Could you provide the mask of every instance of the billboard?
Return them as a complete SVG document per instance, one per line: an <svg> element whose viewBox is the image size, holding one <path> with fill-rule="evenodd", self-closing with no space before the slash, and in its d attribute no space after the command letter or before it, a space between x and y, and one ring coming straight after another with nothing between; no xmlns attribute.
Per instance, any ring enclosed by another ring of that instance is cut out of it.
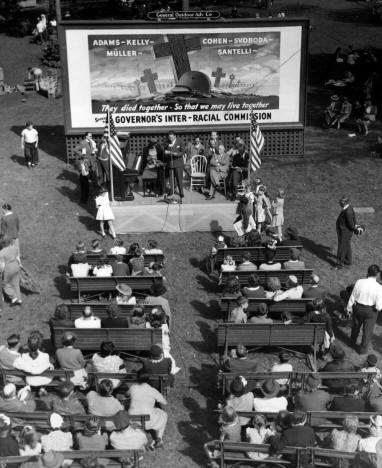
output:
<svg viewBox="0 0 382 468"><path fill-rule="evenodd" d="M60 36L66 43L63 63L66 112L66 131L102 128L107 107L113 112L116 126L141 132L166 131L170 128L185 130L209 127L224 129L243 129L248 127L250 108L255 114L259 123L272 127L303 125L305 112L305 82L307 21L268 21L255 22L178 23L91 25L64 24Z"/></svg>

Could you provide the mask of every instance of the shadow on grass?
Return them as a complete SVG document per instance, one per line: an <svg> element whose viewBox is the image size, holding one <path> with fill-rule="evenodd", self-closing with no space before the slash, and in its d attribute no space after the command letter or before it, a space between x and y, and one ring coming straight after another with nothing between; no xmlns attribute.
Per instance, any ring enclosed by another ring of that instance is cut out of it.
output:
<svg viewBox="0 0 382 468"><path fill-rule="evenodd" d="M16 164L20 164L18 165L23 166L27 167L27 164L25 158L21 156L14 154L9 158Z"/></svg>
<svg viewBox="0 0 382 468"><path fill-rule="evenodd" d="M313 240L302 236L300 236L303 246L303 248L322 260L325 261L331 265L335 263L332 259L336 257L334 255L331 251L331 249L329 246L317 243Z"/></svg>
<svg viewBox="0 0 382 468"><path fill-rule="evenodd" d="M203 273L206 273L205 268L205 263L204 261L199 259L195 257L191 257L189 260L190 264L192 267L200 269Z"/></svg>
<svg viewBox="0 0 382 468"><path fill-rule="evenodd" d="M213 413L214 407L216 407L216 400L209 398L207 400L207 408L203 408L196 400L191 397L183 397L183 406L189 411L190 420L186 421L179 421L177 425L178 426L178 430L184 441L189 446L179 451L184 455L190 458L199 466L206 466L207 460L203 450L200 449L205 442L217 437L217 430L218 426L217 421L217 415ZM202 370L197 372L201 374ZM194 449L198 446L198 450Z"/></svg>
<svg viewBox="0 0 382 468"><path fill-rule="evenodd" d="M66 162L66 154L65 150L66 146L64 128L62 125L45 125L41 126L37 126L36 128L39 134L39 149L49 155ZM9 129L19 136L25 127L23 126L13 126Z"/></svg>
<svg viewBox="0 0 382 468"><path fill-rule="evenodd" d="M192 300L190 303L198 312L204 319L211 320L216 320L222 318L222 314L220 310L220 306L217 300L211 299L208 304L199 300Z"/></svg>
<svg viewBox="0 0 382 468"><path fill-rule="evenodd" d="M196 280L199 284L206 292L213 293L217 293L221 290L220 289L216 281L210 280L207 276L197 275Z"/></svg>

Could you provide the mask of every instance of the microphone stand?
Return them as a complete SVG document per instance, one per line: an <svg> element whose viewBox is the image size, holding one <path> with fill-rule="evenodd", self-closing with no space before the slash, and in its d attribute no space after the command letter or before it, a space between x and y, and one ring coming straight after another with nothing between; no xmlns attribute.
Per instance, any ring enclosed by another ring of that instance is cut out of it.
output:
<svg viewBox="0 0 382 468"><path fill-rule="evenodd" d="M170 185L171 195L169 198L165 193L164 200L165 202L169 204L178 204L179 202L174 198L175 188L175 180L173 162L173 155L171 151L170 154L170 174L169 172L170 178Z"/></svg>

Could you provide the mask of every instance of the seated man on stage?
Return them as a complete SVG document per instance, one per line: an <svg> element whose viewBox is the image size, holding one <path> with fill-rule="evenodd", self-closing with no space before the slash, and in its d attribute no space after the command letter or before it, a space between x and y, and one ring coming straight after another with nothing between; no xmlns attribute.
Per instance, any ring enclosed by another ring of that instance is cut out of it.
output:
<svg viewBox="0 0 382 468"><path fill-rule="evenodd" d="M165 173L165 169L163 165L164 157L164 153L163 149L159 143L157 137L150 137L148 145L143 149L143 158L142 165L144 169L142 178L148 179L152 178L153 182L148 187L150 191L155 191L155 184L158 188L158 195L162 195L165 189L164 185L166 174Z"/></svg>
<svg viewBox="0 0 382 468"><path fill-rule="evenodd" d="M226 179L228 174L229 168L229 157L225 151L225 148L223 144L220 144L218 148L218 154L213 155L210 162L210 174L211 184L210 188L209 193L206 198L208 200L215 198L215 192L217 187L219 187L221 180Z"/></svg>
<svg viewBox="0 0 382 468"><path fill-rule="evenodd" d="M230 175L231 195L231 200L234 201L236 197L237 186L247 177L248 173L249 157L249 153L246 151L245 144L242 142L238 144L237 149L233 157L232 164L232 170Z"/></svg>
<svg viewBox="0 0 382 468"><path fill-rule="evenodd" d="M180 198L180 202L181 204L184 197L183 186L183 180L184 162L183 157L185 150L183 144L173 131L168 132L168 143L165 148L164 153L165 157L165 161L169 167L170 183L170 191L173 196L175 189L175 179L177 184Z"/></svg>

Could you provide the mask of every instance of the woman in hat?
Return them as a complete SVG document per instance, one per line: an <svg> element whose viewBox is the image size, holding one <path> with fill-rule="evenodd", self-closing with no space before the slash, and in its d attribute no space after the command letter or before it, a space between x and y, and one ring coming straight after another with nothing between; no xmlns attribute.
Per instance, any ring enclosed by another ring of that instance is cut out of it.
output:
<svg viewBox="0 0 382 468"><path fill-rule="evenodd" d="M68 427L64 427L64 420L61 415L56 413L52 413L49 418L50 432L41 436L41 443L43 452L48 452L53 450L58 451L71 451L73 448L73 437ZM72 464L73 460L64 460L68 465Z"/></svg>
<svg viewBox="0 0 382 468"><path fill-rule="evenodd" d="M136 425L131 424L129 415L127 411L122 410L113 416L113 422L116 430L110 434L110 444L114 450L145 450L148 443L147 435ZM132 464L127 466L130 467L135 466Z"/></svg>
<svg viewBox="0 0 382 468"><path fill-rule="evenodd" d="M100 451L105 450L108 445L108 436L106 432L101 433L101 425L100 420L97 416L93 416L87 419L83 430L76 433L78 445L79 450ZM107 459L99 458L98 463L102 465L107 466L110 460Z"/></svg>
<svg viewBox="0 0 382 468"><path fill-rule="evenodd" d="M104 184L99 191L99 195L95 199L97 210L96 220L100 222L100 228L101 236L105 238L105 232L104 227L106 221L109 226L109 231L113 239L115 239L116 235L113 223L113 221L115 218L112 210L110 204L109 196L107 187Z"/></svg>
<svg viewBox="0 0 382 468"><path fill-rule="evenodd" d="M223 410L220 416L219 420L220 424L220 441L237 442L241 442L241 426L238 415L235 410L232 406L226 406Z"/></svg>
<svg viewBox="0 0 382 468"><path fill-rule="evenodd" d="M328 447L334 450L345 452L353 453L357 451L361 436L357 434L357 432L359 421L357 416L349 414L342 421L343 430L333 429L333 430L326 440ZM348 468L350 465L350 460L343 458L336 459L332 458L330 460L330 465L339 468Z"/></svg>
<svg viewBox="0 0 382 468"><path fill-rule="evenodd" d="M287 409L288 401L284 396L279 397L280 389L280 385L275 380L270 378L264 381L261 386L260 389L263 396L262 398L254 398L253 403L253 407L254 411L261 412L276 412Z"/></svg>
<svg viewBox="0 0 382 468"><path fill-rule="evenodd" d="M230 385L230 393L226 400L226 405L231 407L237 412L248 412L253 410L253 393L247 390L247 382L245 378L241 376L236 376L232 381ZM242 416L239 416L239 422L242 427L248 425L250 418Z"/></svg>
<svg viewBox="0 0 382 468"><path fill-rule="evenodd" d="M113 342L109 341L103 341L100 346L100 352L93 355L91 362L95 372L106 373L118 373L125 374L126 372L125 362L116 354L115 350L115 346ZM114 389L120 385L120 381L117 379L111 379Z"/></svg>
<svg viewBox="0 0 382 468"><path fill-rule="evenodd" d="M145 426L146 430L153 430L155 433L155 438L152 444L152 447L158 448L163 446L163 436L167 423L168 417L166 412L157 405L163 406L167 406L167 401L160 392L149 384L150 376L141 370L138 374L138 380L136 384L131 385L128 394L130 401L129 415L133 415L148 414L150 417Z"/></svg>
<svg viewBox="0 0 382 468"><path fill-rule="evenodd" d="M121 283L116 286L117 295L115 299L116 304L121 304L136 305L136 298L132 295L132 291L131 287L127 284L123 283Z"/></svg>
<svg viewBox="0 0 382 468"><path fill-rule="evenodd" d="M165 357L162 348L159 344L156 344L151 347L150 352L150 358L144 359L143 361L142 372L151 375L159 375L161 374L169 376L168 382L172 387L174 380L174 376L171 371L173 366L172 361L170 357ZM159 380L158 382L152 382L152 386L158 390L160 390Z"/></svg>

